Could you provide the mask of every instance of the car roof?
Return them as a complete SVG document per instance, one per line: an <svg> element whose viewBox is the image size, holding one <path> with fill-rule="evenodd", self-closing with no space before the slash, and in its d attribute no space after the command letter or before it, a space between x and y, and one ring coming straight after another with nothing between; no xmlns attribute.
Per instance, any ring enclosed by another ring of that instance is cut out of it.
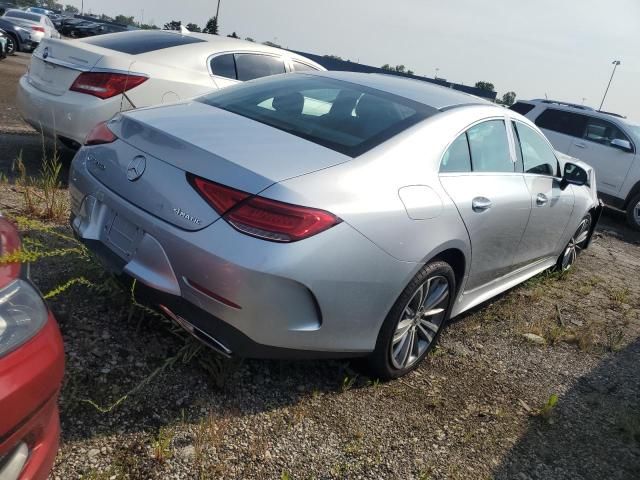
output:
<svg viewBox="0 0 640 480"><path fill-rule="evenodd" d="M473 105L494 106L493 103L475 96L425 81L389 74L334 71L324 72L306 72L304 74L324 76L365 86L403 97L440 110L450 109L459 106Z"/></svg>
<svg viewBox="0 0 640 480"><path fill-rule="evenodd" d="M585 105L580 105L572 103L555 100L541 99L534 99L530 100L518 100L519 103L523 103L535 105L542 105L546 107L550 107L555 109L577 113L590 115L599 118L605 119L609 121L618 121L624 124L633 125L633 123L626 119L626 117L616 113L599 110L593 108Z"/></svg>
<svg viewBox="0 0 640 480"><path fill-rule="evenodd" d="M325 70L322 66L305 57L287 50L271 47L260 43L247 41L229 37L191 32L185 35L179 31L171 30L132 30L101 35L99 39L119 38L115 36L129 35L134 34L139 37L143 35L158 35L159 33L169 35L183 35L200 40L199 42L188 43L171 47L173 54L184 56L186 51L195 56L206 58L217 53L244 51L271 54L288 57L313 66L318 69ZM135 56L140 57L156 57L159 55L165 55L168 53L163 49L140 53ZM89 40L97 37L89 37L89 39L79 39L91 44ZM212 45L217 51L212 52ZM179 49L178 51L172 49Z"/></svg>

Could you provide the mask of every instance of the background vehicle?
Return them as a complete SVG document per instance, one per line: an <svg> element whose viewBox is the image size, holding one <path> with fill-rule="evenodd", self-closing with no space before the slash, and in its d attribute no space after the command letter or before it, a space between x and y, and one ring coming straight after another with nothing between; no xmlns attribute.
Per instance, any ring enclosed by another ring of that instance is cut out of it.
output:
<svg viewBox="0 0 640 480"><path fill-rule="evenodd" d="M92 127L121 111L186 99L245 80L301 69L324 70L321 66L299 55L255 43L207 34L184 34L170 31L145 31L139 30L104 35L75 41L57 40L45 40L33 54L29 71L20 81L18 91L18 106L25 120L49 136L57 136L65 145L75 148L79 147Z"/></svg>
<svg viewBox="0 0 640 480"><path fill-rule="evenodd" d="M0 17L0 27L8 34L8 53L11 55L17 51L30 52L38 45L33 42L32 43L30 30L5 19Z"/></svg>
<svg viewBox="0 0 640 480"><path fill-rule="evenodd" d="M43 39L54 38L60 38L60 35L49 18L45 15L30 13L16 9L6 10L2 18L31 30L31 38L34 43L40 43Z"/></svg>
<svg viewBox="0 0 640 480"><path fill-rule="evenodd" d="M64 356L62 339L56 321L38 292L24 276L19 263L0 264L0 412L0 478L10 480L19 479L46 479L56 456L60 431L57 400L64 370ZM0 256L8 254L19 248L19 239L16 228L0 215Z"/></svg>
<svg viewBox="0 0 640 480"><path fill-rule="evenodd" d="M368 355L376 375L389 379L409 372L425 356L450 318L555 265L570 269L578 249L586 247L600 212L593 171L584 164L565 162L565 176L549 142L531 122L516 113L450 89L390 75L335 72L271 76L174 105L127 112L94 129L72 163L69 187L75 233L117 273L138 279L138 291L193 334L223 354L255 357Z"/></svg>
<svg viewBox="0 0 640 480"><path fill-rule="evenodd" d="M618 115L594 110L588 107L550 100L533 100L531 101L518 101L511 108L532 120L546 135L557 150L582 160L594 168L598 178L599 193L605 202L609 205L626 211L628 222L635 230L640 230L640 155L638 151L640 144L640 125L632 123Z"/></svg>

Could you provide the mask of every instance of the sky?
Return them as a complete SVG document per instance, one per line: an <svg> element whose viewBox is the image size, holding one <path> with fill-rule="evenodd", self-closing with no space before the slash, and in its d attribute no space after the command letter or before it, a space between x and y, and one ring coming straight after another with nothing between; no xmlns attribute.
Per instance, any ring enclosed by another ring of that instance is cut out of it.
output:
<svg viewBox="0 0 640 480"><path fill-rule="evenodd" d="M312 2L304 0L221 0L219 24L223 35L236 31L242 38L251 37L258 41L272 41L288 48L319 54L332 54L370 65L403 64L419 75L438 76L453 82L472 85L479 80L493 83L499 96L512 89L520 99L547 98L599 107L613 68L613 59L621 61L602 109L625 115L640 123L640 0L479 0L324 0ZM217 0L84 0L84 10L113 16L121 14L161 26L172 19L204 25L209 17L215 14ZM80 7L80 0L61 1Z"/></svg>

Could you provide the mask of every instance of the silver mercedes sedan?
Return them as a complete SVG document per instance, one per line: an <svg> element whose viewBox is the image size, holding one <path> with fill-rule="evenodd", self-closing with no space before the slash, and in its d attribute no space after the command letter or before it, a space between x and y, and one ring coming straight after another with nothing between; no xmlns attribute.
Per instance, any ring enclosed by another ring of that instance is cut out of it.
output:
<svg viewBox="0 0 640 480"><path fill-rule="evenodd" d="M419 81L384 75L335 72L280 75L252 81L187 102L127 112L94 129L73 161L71 172L72 227L77 235L116 275L133 282L134 293L154 305L202 341L222 354L250 357L368 357L374 375L383 378L399 377L416 367L433 346L448 320L549 268L570 269L579 250L588 246L601 210L593 170L577 160L557 155L536 126L518 114L468 95Z"/></svg>

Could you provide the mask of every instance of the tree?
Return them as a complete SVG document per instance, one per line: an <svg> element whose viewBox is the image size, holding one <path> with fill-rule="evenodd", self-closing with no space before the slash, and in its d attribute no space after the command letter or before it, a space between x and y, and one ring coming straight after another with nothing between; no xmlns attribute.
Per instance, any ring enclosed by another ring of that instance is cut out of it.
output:
<svg viewBox="0 0 640 480"><path fill-rule="evenodd" d="M325 58L336 60L343 61L345 60L341 57L336 55L330 54L328 55L324 55L324 59Z"/></svg>
<svg viewBox="0 0 640 480"><path fill-rule="evenodd" d="M157 30L160 28L153 24L140 24L139 27L140 29L145 30Z"/></svg>
<svg viewBox="0 0 640 480"><path fill-rule="evenodd" d="M381 66L381 69L384 70L389 71L393 71L393 66L392 68L389 64L385 64Z"/></svg>
<svg viewBox="0 0 640 480"><path fill-rule="evenodd" d="M250 42L255 43L255 40L254 39L250 37L246 37L245 40L245 41L249 41Z"/></svg>
<svg viewBox="0 0 640 480"><path fill-rule="evenodd" d="M120 14L115 17L113 21L120 24L125 25L133 25L135 24L134 17L132 16L128 17Z"/></svg>
<svg viewBox="0 0 640 480"><path fill-rule="evenodd" d="M207 22L202 32L205 33L209 34L218 35L219 28L218 23L217 17L211 17Z"/></svg>
<svg viewBox="0 0 640 480"><path fill-rule="evenodd" d="M234 32L231 33L233 34L227 35L227 37L232 38L239 39L240 37L236 34L235 30Z"/></svg>
<svg viewBox="0 0 640 480"><path fill-rule="evenodd" d="M415 75L414 71L413 71L409 69L406 73L409 75Z"/></svg>
<svg viewBox="0 0 640 480"><path fill-rule="evenodd" d="M188 23L186 26L187 30L194 32L200 33L201 31L200 27L197 25L193 23Z"/></svg>
<svg viewBox="0 0 640 480"><path fill-rule="evenodd" d="M502 103L505 105L510 106L514 104L515 102L516 97L516 93L512 91L509 91L502 96Z"/></svg>
<svg viewBox="0 0 640 480"><path fill-rule="evenodd" d="M474 87L491 92L495 91L494 90L494 84L493 84L489 82L481 81L477 81Z"/></svg>
<svg viewBox="0 0 640 480"><path fill-rule="evenodd" d="M79 13L79 9L76 7L72 5L67 4L66 6L65 4L64 11L66 13L72 14L74 15Z"/></svg>
<svg viewBox="0 0 640 480"><path fill-rule="evenodd" d="M166 30L178 30L179 32L182 22L180 21L172 20L164 25L163 29Z"/></svg>

